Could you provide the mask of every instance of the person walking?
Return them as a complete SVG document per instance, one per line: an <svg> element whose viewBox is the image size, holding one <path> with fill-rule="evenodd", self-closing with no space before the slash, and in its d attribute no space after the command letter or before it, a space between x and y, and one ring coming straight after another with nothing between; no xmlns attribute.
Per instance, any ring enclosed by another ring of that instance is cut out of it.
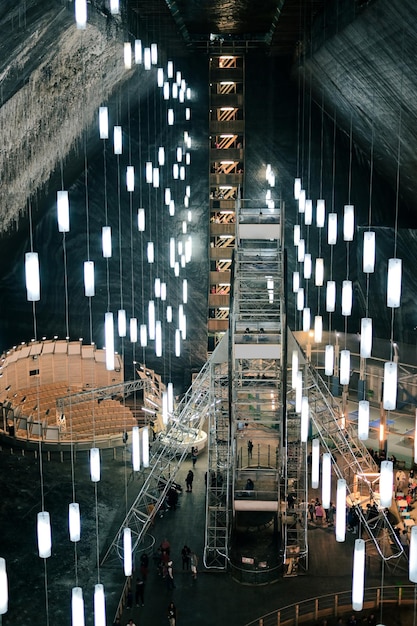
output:
<svg viewBox="0 0 417 626"><path fill-rule="evenodd" d="M191 458L193 467L194 469L197 460L198 450L198 448L193 446L191 450Z"/></svg>
<svg viewBox="0 0 417 626"><path fill-rule="evenodd" d="M322 525L324 514L324 510L320 502L315 506L315 512L316 522L318 525Z"/></svg>
<svg viewBox="0 0 417 626"><path fill-rule="evenodd" d="M142 577L138 577L136 581L135 598L135 603L138 608L139 605L144 606L144 591L145 585L144 581Z"/></svg>
<svg viewBox="0 0 417 626"><path fill-rule="evenodd" d="M186 482L186 492L192 492L192 488L194 475L192 470L190 469L187 474L185 482Z"/></svg>
<svg viewBox="0 0 417 626"><path fill-rule="evenodd" d="M176 626L176 607L174 603L172 602L171 601L168 607L168 614L169 626Z"/></svg>
<svg viewBox="0 0 417 626"><path fill-rule="evenodd" d="M252 458L253 446L253 442L250 440L249 439L247 444L248 452L248 458L250 459Z"/></svg>
<svg viewBox="0 0 417 626"><path fill-rule="evenodd" d="M182 561L182 567L183 571L184 569L188 570L190 565L190 558L191 552L190 548L186 545L185 544L181 551Z"/></svg>
<svg viewBox="0 0 417 626"><path fill-rule="evenodd" d="M173 561L171 560L167 563L166 572L166 581L168 590L174 589L175 587L174 580L173 565Z"/></svg>
<svg viewBox="0 0 417 626"><path fill-rule="evenodd" d="M191 568L192 577L195 581L197 578L197 572L198 558L195 552L193 551L191 554L190 558Z"/></svg>

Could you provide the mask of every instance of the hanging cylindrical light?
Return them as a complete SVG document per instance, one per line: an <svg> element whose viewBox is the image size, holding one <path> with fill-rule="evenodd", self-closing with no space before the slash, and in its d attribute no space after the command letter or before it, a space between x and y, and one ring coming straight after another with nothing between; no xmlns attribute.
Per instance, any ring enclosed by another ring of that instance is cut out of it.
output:
<svg viewBox="0 0 417 626"><path fill-rule="evenodd" d="M151 64L152 66L151 59L151 52L150 48L146 47L143 50L143 61L144 69L148 71L151 70Z"/></svg>
<svg viewBox="0 0 417 626"><path fill-rule="evenodd" d="M354 233L354 205L344 205L344 218L343 227L344 241L353 241Z"/></svg>
<svg viewBox="0 0 417 626"><path fill-rule="evenodd" d="M6 562L4 558L0 556L0 615L7 613L8 609L8 582L6 566Z"/></svg>
<svg viewBox="0 0 417 626"><path fill-rule="evenodd" d="M306 306L303 310L302 323L303 332L307 332L310 330L311 326L311 315L310 308Z"/></svg>
<svg viewBox="0 0 417 626"><path fill-rule="evenodd" d="M188 284L187 279L183 279L182 291L183 293L183 303L186 304L188 300Z"/></svg>
<svg viewBox="0 0 417 626"><path fill-rule="evenodd" d="M392 361L384 363L383 399L383 408L387 410L395 410L396 406L397 390L397 363Z"/></svg>
<svg viewBox="0 0 417 626"><path fill-rule="evenodd" d="M392 503L393 487L393 461L382 461L380 469L380 479L379 483L380 491L380 506L384 508L390 508Z"/></svg>
<svg viewBox="0 0 417 626"><path fill-rule="evenodd" d="M371 356L372 348L372 318L361 318L360 345L360 356L363 358L368 358Z"/></svg>
<svg viewBox="0 0 417 626"><path fill-rule="evenodd" d="M301 234L300 226L299 224L295 224L293 230L293 237L294 245L297 246L298 246L300 240Z"/></svg>
<svg viewBox="0 0 417 626"><path fill-rule="evenodd" d="M164 197L166 207L167 206L169 206L171 199L171 192L170 188L165 188Z"/></svg>
<svg viewBox="0 0 417 626"><path fill-rule="evenodd" d="M295 178L294 183L294 199L298 201L299 197L301 189L301 178Z"/></svg>
<svg viewBox="0 0 417 626"><path fill-rule="evenodd" d="M112 246L111 231L111 227L109 226L106 226L102 227L102 250L103 258L111 258L112 254Z"/></svg>
<svg viewBox="0 0 417 626"><path fill-rule="evenodd" d="M309 408L308 397L304 396L302 397L301 408L301 442L306 443L308 439L309 425Z"/></svg>
<svg viewBox="0 0 417 626"><path fill-rule="evenodd" d="M375 232L371 231L364 232L363 247L363 273L373 273L375 266Z"/></svg>
<svg viewBox="0 0 417 626"><path fill-rule="evenodd" d="M106 362L106 369L110 371L114 369L115 365L114 350L114 332L113 313L109 312L105 312L105 340Z"/></svg>
<svg viewBox="0 0 417 626"><path fill-rule="evenodd" d="M173 414L174 406L174 400L173 387L173 383L169 382L167 386L167 387L168 409L169 413Z"/></svg>
<svg viewBox="0 0 417 626"><path fill-rule="evenodd" d="M167 115L167 119L168 125L174 125L174 110L172 109L168 109Z"/></svg>
<svg viewBox="0 0 417 626"><path fill-rule="evenodd" d="M122 153L122 127L120 126L114 126L113 133L113 140L114 154L117 155L121 155Z"/></svg>
<svg viewBox="0 0 417 626"><path fill-rule="evenodd" d="M306 279L307 280L311 278L312 268L312 263L311 254L307 253L304 257L304 279Z"/></svg>
<svg viewBox="0 0 417 626"><path fill-rule="evenodd" d="M337 479L336 502L336 521L335 534L337 542L344 542L346 537L346 491L347 493L346 480L344 479Z"/></svg>
<svg viewBox="0 0 417 626"><path fill-rule="evenodd" d="M161 301L166 301L167 290L167 286L165 282L161 282L160 293L160 297Z"/></svg>
<svg viewBox="0 0 417 626"><path fill-rule="evenodd" d="M160 181L159 172L159 168L157 167L155 168L153 168L153 177L152 181L154 189L155 188L159 188Z"/></svg>
<svg viewBox="0 0 417 626"><path fill-rule="evenodd" d="M152 162L148 161L145 165L145 179L146 183L151 184L153 180L153 166Z"/></svg>
<svg viewBox="0 0 417 626"><path fill-rule="evenodd" d="M162 167L165 165L165 150L163 146L160 146L158 149L158 165Z"/></svg>
<svg viewBox="0 0 417 626"><path fill-rule="evenodd" d="M293 293L297 293L300 287L300 276L298 271L294 271L293 274Z"/></svg>
<svg viewBox="0 0 417 626"><path fill-rule="evenodd" d="M108 109L107 107L99 107L99 133L100 139L108 139L109 135Z"/></svg>
<svg viewBox="0 0 417 626"><path fill-rule="evenodd" d="M168 61L167 64L167 74L168 78L173 78L174 74L174 66L172 61Z"/></svg>
<svg viewBox="0 0 417 626"><path fill-rule="evenodd" d="M80 519L80 512L79 503L73 502L69 504L69 534L71 542L76 542L80 541L81 524Z"/></svg>
<svg viewBox="0 0 417 626"><path fill-rule="evenodd" d="M352 282L349 280L344 280L342 284L342 316L350 316L352 311Z"/></svg>
<svg viewBox="0 0 417 626"><path fill-rule="evenodd" d="M409 580L413 583L417 583L417 526L415 525L411 527L410 543L409 554Z"/></svg>
<svg viewBox="0 0 417 626"><path fill-rule="evenodd" d="M301 188L298 201L299 207L299 213L303 214L305 210L306 194L305 190Z"/></svg>
<svg viewBox="0 0 417 626"><path fill-rule="evenodd" d="M134 43L134 50L135 64L140 65L138 64L142 64L143 58L142 41L137 39Z"/></svg>
<svg viewBox="0 0 417 626"><path fill-rule="evenodd" d="M319 486L319 479L320 457L320 443L318 438L312 440L312 462L311 483L311 487L316 490Z"/></svg>
<svg viewBox="0 0 417 626"><path fill-rule="evenodd" d="M141 347L146 347L147 345L147 328L146 324L141 324L140 327L140 343Z"/></svg>
<svg viewBox="0 0 417 626"><path fill-rule="evenodd" d="M155 304L153 300L151 300L148 304L148 333L149 339L154 340L155 338Z"/></svg>
<svg viewBox="0 0 417 626"><path fill-rule="evenodd" d="M175 214L175 202L172 198L169 204L169 214L170 216L174 216Z"/></svg>
<svg viewBox="0 0 417 626"><path fill-rule="evenodd" d="M305 201L304 222L306 226L308 226L312 224L312 200L310 199L306 199Z"/></svg>
<svg viewBox="0 0 417 626"><path fill-rule="evenodd" d="M179 177L179 168L177 163L174 163L172 169L172 175L174 179L178 179Z"/></svg>
<svg viewBox="0 0 417 626"><path fill-rule="evenodd" d="M144 232L145 230L145 212L144 208L139 208L138 211L138 231L140 232Z"/></svg>
<svg viewBox="0 0 417 626"><path fill-rule="evenodd" d="M129 330L130 342L133 343L137 343L138 335L138 327L137 318L130 318L129 325Z"/></svg>
<svg viewBox="0 0 417 626"><path fill-rule="evenodd" d="M57 192L57 216L58 228L59 232L69 232L70 228L69 217L69 206L68 191L62 190Z"/></svg>
<svg viewBox="0 0 417 626"><path fill-rule="evenodd" d="M143 467L145 468L149 467L149 430L148 426L147 426L142 429L142 459Z"/></svg>
<svg viewBox="0 0 417 626"><path fill-rule="evenodd" d="M132 429L132 459L133 471L140 471L140 450L139 431L139 427L135 425Z"/></svg>
<svg viewBox="0 0 417 626"><path fill-rule="evenodd" d="M154 262L154 242L151 241L147 243L147 259L149 264L155 263Z"/></svg>
<svg viewBox="0 0 417 626"><path fill-rule="evenodd" d="M75 0L75 15L76 25L78 29L85 29L87 21L87 0Z"/></svg>
<svg viewBox="0 0 417 626"><path fill-rule="evenodd" d="M154 292L155 298L160 298L161 296L161 279L158 277L156 277L154 281Z"/></svg>
<svg viewBox="0 0 417 626"><path fill-rule="evenodd" d="M155 324L155 353L157 357L161 357L162 355L162 328L161 321L157 320Z"/></svg>
<svg viewBox="0 0 417 626"><path fill-rule="evenodd" d="M171 88L172 90L172 95L173 99L177 99L178 97L178 85L175 83L173 83Z"/></svg>
<svg viewBox="0 0 417 626"><path fill-rule="evenodd" d="M181 352L181 333L179 329L176 329L175 332L175 356L178 357L180 356Z"/></svg>
<svg viewBox="0 0 417 626"><path fill-rule="evenodd" d="M95 290L94 267L94 261L84 261L84 281L85 297L93 297L95 294Z"/></svg>
<svg viewBox="0 0 417 626"><path fill-rule="evenodd" d="M324 509L330 509L331 491L331 453L324 453L322 457L322 505Z"/></svg>
<svg viewBox="0 0 417 626"><path fill-rule="evenodd" d="M127 527L123 529L123 550L124 572L125 576L132 576L132 542L131 529Z"/></svg>
<svg viewBox="0 0 417 626"><path fill-rule="evenodd" d="M298 292L297 293L297 309L298 311L302 311L304 308L304 288L299 288Z"/></svg>
<svg viewBox="0 0 417 626"><path fill-rule="evenodd" d="M166 319L168 323L171 323L173 318L173 313L172 306L168 305L166 311Z"/></svg>
<svg viewBox="0 0 417 626"><path fill-rule="evenodd" d="M323 323L322 316L315 316L314 321L314 339L315 343L321 343L322 341Z"/></svg>
<svg viewBox="0 0 417 626"><path fill-rule="evenodd" d="M186 171L184 166L182 166L179 168L180 180L185 180L186 176Z"/></svg>
<svg viewBox="0 0 417 626"><path fill-rule="evenodd" d="M134 166L127 166L126 171L126 181L127 191L130 192L134 192L135 186L135 175Z"/></svg>
<svg viewBox="0 0 417 626"><path fill-rule="evenodd" d="M364 583L365 561L365 541L362 539L356 539L355 542L353 564L352 594L352 609L355 611L361 611L363 607Z"/></svg>
<svg viewBox="0 0 417 626"><path fill-rule="evenodd" d="M39 262L38 253L33 252L25 253L25 273L27 296L27 300L30 302L35 302L40 300L40 281Z"/></svg>
<svg viewBox="0 0 417 626"><path fill-rule="evenodd" d="M298 262L302 263L304 261L305 253L305 243L304 239L300 239L298 246L297 257Z"/></svg>
<svg viewBox="0 0 417 626"><path fill-rule="evenodd" d="M329 344L325 346L325 375L327 376L331 376L333 375L334 365L334 349L333 345Z"/></svg>
<svg viewBox="0 0 417 626"><path fill-rule="evenodd" d="M316 258L315 263L315 286L319 287L323 286L324 278L324 259L322 258Z"/></svg>
<svg viewBox="0 0 417 626"><path fill-rule="evenodd" d="M169 100L170 96L170 86L169 82L164 82L163 89L163 99L165 100Z"/></svg>
<svg viewBox="0 0 417 626"><path fill-rule="evenodd" d="M296 378L295 399L295 409L296 413L300 414L301 413L302 403L302 395L303 379L302 372L298 370Z"/></svg>
<svg viewBox="0 0 417 626"><path fill-rule="evenodd" d="M96 584L94 590L94 626L106 626L106 610L105 601L104 586L101 584Z"/></svg>
<svg viewBox="0 0 417 626"><path fill-rule="evenodd" d="M296 388L297 375L299 362L299 358L298 351L293 349L292 354L292 384L291 382L292 390Z"/></svg>
<svg viewBox="0 0 417 626"><path fill-rule="evenodd" d="M166 425L168 424L168 400L167 393L163 391L162 396L162 414L163 424Z"/></svg>
<svg viewBox="0 0 417 626"><path fill-rule="evenodd" d="M158 47L156 43L151 43L150 52L151 50L151 61L152 65L157 65L158 61Z"/></svg>
<svg viewBox="0 0 417 626"><path fill-rule="evenodd" d="M71 606L72 620L72 626L85 626L84 604L82 588L80 587L73 587L72 590Z"/></svg>
<svg viewBox="0 0 417 626"><path fill-rule="evenodd" d="M129 42L125 42L124 45L124 65L125 69L131 69L132 65L132 50L131 43Z"/></svg>
<svg viewBox="0 0 417 626"><path fill-rule="evenodd" d="M37 514L37 531L38 549L39 557L44 558L49 558L51 555L51 549L52 545L51 532L50 517L49 512L42 511Z"/></svg>
<svg viewBox="0 0 417 626"><path fill-rule="evenodd" d="M370 413L369 406L369 402L365 400L360 400L358 407L358 438L361 440L367 440L369 436L369 417Z"/></svg>
<svg viewBox="0 0 417 626"><path fill-rule="evenodd" d="M182 160L183 156L183 152L181 147L177 147L176 152L176 160L180 163Z"/></svg>
<svg viewBox="0 0 417 626"><path fill-rule="evenodd" d="M326 288L326 311L329 312L334 312L335 310L336 294L336 285L335 281L327 281Z"/></svg>
<svg viewBox="0 0 417 626"><path fill-rule="evenodd" d="M114 15L119 14L120 10L119 4L119 0L110 0L110 11L112 15Z"/></svg>
<svg viewBox="0 0 417 626"><path fill-rule="evenodd" d="M325 200L323 199L319 199L317 200L316 211L316 224L317 228L323 228L325 224Z"/></svg>
<svg viewBox="0 0 417 626"><path fill-rule="evenodd" d="M329 213L328 218L328 244L331 245L335 245L337 242L337 214L335 213Z"/></svg>
<svg viewBox="0 0 417 626"><path fill-rule="evenodd" d="M401 259L393 258L388 260L387 294L387 306L393 308L397 308L400 306L401 294L402 268L402 263Z"/></svg>
<svg viewBox="0 0 417 626"><path fill-rule="evenodd" d="M348 385L350 378L350 350L342 350L340 354L340 385Z"/></svg>
<svg viewBox="0 0 417 626"><path fill-rule="evenodd" d="M90 476L92 482L99 482L101 477L101 473L100 454L99 448L93 447L90 451Z"/></svg>

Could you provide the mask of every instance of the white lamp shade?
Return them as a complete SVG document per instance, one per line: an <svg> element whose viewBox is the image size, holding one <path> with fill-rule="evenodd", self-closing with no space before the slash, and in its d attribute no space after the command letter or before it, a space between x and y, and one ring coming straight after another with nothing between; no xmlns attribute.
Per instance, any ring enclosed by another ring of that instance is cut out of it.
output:
<svg viewBox="0 0 417 626"><path fill-rule="evenodd" d="M158 163L161 167L165 165L165 148L162 146L161 145L158 149ZM161 70L163 69L161 68L160 68Z"/></svg>
<svg viewBox="0 0 417 626"><path fill-rule="evenodd" d="M304 279L308 280L309 279L311 278L312 270L312 263L311 254L307 253L309 254L305 254L304 259Z"/></svg>
<svg viewBox="0 0 417 626"><path fill-rule="evenodd" d="M75 0L75 15L76 25L78 29L85 29L87 21L87 0Z"/></svg>
<svg viewBox="0 0 417 626"><path fill-rule="evenodd" d="M358 407L358 438L361 440L367 440L369 436L369 417L370 413L369 406L369 402L365 400L360 400Z"/></svg>
<svg viewBox="0 0 417 626"><path fill-rule="evenodd" d="M99 482L101 477L100 449L93 446L90 451L90 476L92 482Z"/></svg>
<svg viewBox="0 0 417 626"><path fill-rule="evenodd" d="M132 545L131 528L124 528L123 533L123 545L124 567L124 572L125 576L132 576Z"/></svg>
<svg viewBox="0 0 417 626"><path fill-rule="evenodd" d="M145 165L145 182L151 184L153 180L153 167L152 162L146 162Z"/></svg>
<svg viewBox="0 0 417 626"><path fill-rule="evenodd" d="M323 228L325 224L325 200L323 199L319 199L317 200L316 211L316 224L317 228Z"/></svg>
<svg viewBox="0 0 417 626"><path fill-rule="evenodd" d="M315 316L314 321L314 341L317 343L321 343L322 341L323 323L322 316Z"/></svg>
<svg viewBox="0 0 417 626"><path fill-rule="evenodd" d="M364 584L365 562L365 541L361 539L356 539L355 542L353 565L352 596L352 609L355 611L361 611L363 607Z"/></svg>
<svg viewBox="0 0 417 626"><path fill-rule="evenodd" d="M361 318L360 345L360 356L363 358L368 358L371 356L372 348L372 318Z"/></svg>
<svg viewBox="0 0 417 626"><path fill-rule="evenodd" d="M78 542L80 539L81 526L80 517L80 511L79 504L75 502L69 503L69 531L70 541L74 542Z"/></svg>
<svg viewBox="0 0 417 626"><path fill-rule="evenodd" d="M37 531L38 549L39 557L44 558L49 558L51 555L51 550L52 544L51 533L50 516L48 512L42 511L37 514Z"/></svg>
<svg viewBox="0 0 417 626"><path fill-rule="evenodd" d="M25 275L27 295L27 300L31 302L35 302L40 300L40 279L39 262L38 253L33 252L29 252L25 254Z"/></svg>
<svg viewBox="0 0 417 626"><path fill-rule="evenodd" d="M72 590L71 606L72 622L72 626L85 626L84 604L82 588L80 587L73 587Z"/></svg>
<svg viewBox="0 0 417 626"><path fill-rule="evenodd" d="M114 348L114 330L113 313L109 312L105 312L105 339L106 361L106 369L109 371L114 370L115 365Z"/></svg>
<svg viewBox="0 0 417 626"><path fill-rule="evenodd" d="M306 443L308 439L309 425L309 421L310 415L309 408L308 397L304 396L303 395L301 403L301 442Z"/></svg>
<svg viewBox="0 0 417 626"><path fill-rule="evenodd" d="M113 133L113 138L114 154L119 155L123 154L122 153L122 127L120 126L114 126Z"/></svg>
<svg viewBox="0 0 417 626"><path fill-rule="evenodd" d="M168 109L167 115L167 119L168 125L173 125L174 123L174 110L172 109Z"/></svg>
<svg viewBox="0 0 417 626"><path fill-rule="evenodd" d="M134 166L127 166L126 171L126 181L127 191L129 192L133 192L135 188L135 173Z"/></svg>
<svg viewBox="0 0 417 626"><path fill-rule="evenodd" d="M155 323L155 353L157 357L161 357L162 355L162 328L161 321L157 320Z"/></svg>
<svg viewBox="0 0 417 626"><path fill-rule="evenodd" d="M156 43L152 43L150 48L151 54L151 61L152 65L157 65L158 61L158 47Z"/></svg>
<svg viewBox="0 0 417 626"><path fill-rule="evenodd" d="M334 312L335 310L336 294L336 285L335 281L327 281L326 290L326 311L329 312Z"/></svg>
<svg viewBox="0 0 417 626"><path fill-rule="evenodd" d="M142 64L143 58L142 41L137 39L134 43L134 52L135 64L140 65L138 64Z"/></svg>
<svg viewBox="0 0 417 626"><path fill-rule="evenodd" d="M352 282L349 280L344 280L342 284L342 316L350 316L352 311Z"/></svg>
<svg viewBox="0 0 417 626"><path fill-rule="evenodd" d="M315 265L315 286L319 287L323 286L324 278L324 259L322 258L316 258Z"/></svg>
<svg viewBox="0 0 417 626"><path fill-rule="evenodd" d="M177 163L174 163L172 169L172 175L174 179L178 179L179 177L179 167Z"/></svg>
<svg viewBox="0 0 417 626"><path fill-rule="evenodd" d="M299 359L298 351L293 349L292 354L292 389L296 388Z"/></svg>
<svg viewBox="0 0 417 626"><path fill-rule="evenodd" d="M148 304L148 333L149 339L154 340L155 338L155 304L153 300L151 300Z"/></svg>
<svg viewBox="0 0 417 626"><path fill-rule="evenodd" d="M363 247L363 273L373 273L375 268L375 232L371 231L364 232Z"/></svg>
<svg viewBox="0 0 417 626"><path fill-rule="evenodd" d="M305 210L306 194L305 190L301 188L298 200L299 206L299 213L303 214Z"/></svg>
<svg viewBox="0 0 417 626"><path fill-rule="evenodd" d="M132 459L133 471L140 471L140 450L139 431L139 427L135 425L132 429Z"/></svg>
<svg viewBox="0 0 417 626"><path fill-rule="evenodd" d="M110 0L110 11L112 15L119 14L120 10L119 5L119 0Z"/></svg>
<svg viewBox="0 0 417 626"><path fill-rule="evenodd" d="M328 218L328 244L331 245L335 245L337 242L337 214L335 213L329 213Z"/></svg>
<svg viewBox="0 0 417 626"><path fill-rule="evenodd" d="M397 390L397 363L391 361L384 364L383 398L383 408L387 410L395 410L396 406Z"/></svg>
<svg viewBox="0 0 417 626"><path fill-rule="evenodd" d="M166 319L168 323L171 323L173 318L173 314L172 307L171 305L168 305L166 311Z"/></svg>
<svg viewBox="0 0 417 626"><path fill-rule="evenodd" d="M153 177L152 181L154 189L155 188L159 188L160 179L159 174L159 168L157 167L155 168L153 168Z"/></svg>
<svg viewBox="0 0 417 626"><path fill-rule="evenodd" d="M169 382L167 386L168 409L169 413L172 413L174 409L174 400L173 387L173 383Z"/></svg>
<svg viewBox="0 0 417 626"><path fill-rule="evenodd" d="M334 346L330 344L327 344L325 348L325 375L327 376L331 376L333 375L334 367Z"/></svg>
<svg viewBox="0 0 417 626"><path fill-rule="evenodd" d="M59 232L69 232L70 228L69 215L69 204L68 191L63 190L57 192L57 214L58 228Z"/></svg>
<svg viewBox="0 0 417 626"><path fill-rule="evenodd" d="M130 42L125 42L124 45L124 63L125 69L131 69L132 65L132 50Z"/></svg>
<svg viewBox="0 0 417 626"><path fill-rule="evenodd" d="M149 47L145 47L143 50L143 61L144 69L148 71L151 69L152 62L151 61L151 51Z"/></svg>
<svg viewBox="0 0 417 626"><path fill-rule="evenodd" d="M298 311L302 311L304 308L304 288L299 288L298 292L297 293L297 309Z"/></svg>
<svg viewBox="0 0 417 626"><path fill-rule="evenodd" d="M169 204L169 214L170 216L174 216L175 214L175 202L172 198Z"/></svg>
<svg viewBox="0 0 417 626"><path fill-rule="evenodd" d="M174 72L174 68L173 63L172 61L168 61L167 64L167 74L168 78L173 78Z"/></svg>
<svg viewBox="0 0 417 626"><path fill-rule="evenodd" d="M319 479L320 457L320 444L319 439L313 439L312 444L312 461L311 482L311 486L313 489L317 489L319 485Z"/></svg>
<svg viewBox="0 0 417 626"><path fill-rule="evenodd" d="M182 294L183 292L183 303L186 304L188 300L188 284L187 279L183 279Z"/></svg>
<svg viewBox="0 0 417 626"><path fill-rule="evenodd" d="M301 179L299 178L295 178L294 183L294 199L298 201L299 197L301 189Z"/></svg>
<svg viewBox="0 0 417 626"><path fill-rule="evenodd" d="M118 311L118 333L119 337L125 337L127 333L126 311L127 310L121 309L119 310Z"/></svg>
<svg viewBox="0 0 417 626"><path fill-rule="evenodd" d="M164 82L163 89L163 96L164 100L169 100L170 96L170 86L169 82Z"/></svg>
<svg viewBox="0 0 417 626"><path fill-rule="evenodd" d="M310 199L306 199L305 203L304 220L305 225L308 226L312 224L312 200Z"/></svg>
<svg viewBox="0 0 417 626"><path fill-rule="evenodd" d="M137 318L130 318L129 327L130 342L133 343L137 343L138 337L138 327Z"/></svg>
<svg viewBox="0 0 417 626"><path fill-rule="evenodd" d="M389 508L392 503L393 485L393 461L382 461L380 471L380 506L385 508Z"/></svg>
<svg viewBox="0 0 417 626"><path fill-rule="evenodd" d="M346 479L338 479L337 483L336 496L336 521L335 534L337 542L344 542L346 537L346 492L347 494Z"/></svg>
<svg viewBox="0 0 417 626"><path fill-rule="evenodd" d="M139 208L138 211L138 231L140 232L144 232L145 230L145 212L144 208Z"/></svg>
<svg viewBox="0 0 417 626"><path fill-rule="evenodd" d="M142 459L143 467L145 468L149 467L149 430L147 426L142 429Z"/></svg>
<svg viewBox="0 0 417 626"><path fill-rule="evenodd" d="M300 287L300 276L298 271L294 271L293 274L293 293L297 293Z"/></svg>
<svg viewBox="0 0 417 626"><path fill-rule="evenodd" d="M140 343L141 347L146 347L147 345L147 328L146 324L141 324L140 327Z"/></svg>
<svg viewBox="0 0 417 626"><path fill-rule="evenodd" d="M417 583L417 526L415 525L411 527L410 543L409 554L409 580L413 583Z"/></svg>
<svg viewBox="0 0 417 626"><path fill-rule="evenodd" d="M102 250L103 258L111 258L112 254L112 248L111 227L109 226L105 226L103 227L102 228Z"/></svg>
<svg viewBox="0 0 417 626"><path fill-rule="evenodd" d="M105 599L104 586L101 584L96 584L94 590L94 626L106 626L106 610Z"/></svg>
<svg viewBox="0 0 417 626"><path fill-rule="evenodd" d="M162 416L163 424L166 425L168 424L168 399L167 392L163 392L162 395Z"/></svg>
<svg viewBox="0 0 417 626"><path fill-rule="evenodd" d="M388 260L387 296L387 306L393 308L397 308L400 306L401 294L402 268L402 263L401 259L393 258Z"/></svg>
<svg viewBox="0 0 417 626"><path fill-rule="evenodd" d="M180 356L181 352L181 333L179 329L176 329L175 334L175 356L178 357Z"/></svg>
<svg viewBox="0 0 417 626"><path fill-rule="evenodd" d="M300 240L301 232L300 226L299 224L295 224L293 230L293 236L294 246L298 246Z"/></svg>
<svg viewBox="0 0 417 626"><path fill-rule="evenodd" d="M344 205L344 218L343 227L344 241L353 241L354 235L354 205Z"/></svg>
<svg viewBox="0 0 417 626"><path fill-rule="evenodd" d="M309 307L305 307L303 310L303 317L302 324L303 332L307 332L310 330L311 326L311 312Z"/></svg>
<svg viewBox="0 0 417 626"><path fill-rule="evenodd" d="M183 152L181 147L177 147L176 152L176 158L178 162L182 162Z"/></svg>
<svg viewBox="0 0 417 626"><path fill-rule="evenodd" d="M150 241L147 244L147 259L149 264L153 264L154 262L154 242Z"/></svg>
<svg viewBox="0 0 417 626"><path fill-rule="evenodd" d="M108 112L108 108L106 107L99 107L99 133L100 139L108 139L109 137L109 129Z"/></svg>
<svg viewBox="0 0 417 626"><path fill-rule="evenodd" d="M95 294L95 290L94 267L94 261L84 261L84 281L85 297L93 297Z"/></svg>
<svg viewBox="0 0 417 626"><path fill-rule="evenodd" d="M296 413L300 414L301 413L302 403L302 396L303 380L303 376L301 371L297 371L296 379L295 396L295 409Z"/></svg>
<svg viewBox="0 0 417 626"><path fill-rule="evenodd" d="M322 505L324 509L330 509L331 489L331 453L324 453L322 457Z"/></svg>
<svg viewBox="0 0 417 626"><path fill-rule="evenodd" d="M4 558L0 557L0 615L7 613L8 609L8 582L6 566L6 562Z"/></svg>
<svg viewBox="0 0 417 626"><path fill-rule="evenodd" d="M304 261L305 251L305 243L304 239L300 239L298 246L297 257L298 262L302 263Z"/></svg>
<svg viewBox="0 0 417 626"><path fill-rule="evenodd" d="M171 199L171 192L170 188L165 188L164 197L166 207L167 206L169 206Z"/></svg>
<svg viewBox="0 0 417 626"><path fill-rule="evenodd" d="M342 350L340 354L340 384L345 385L349 385L350 375L350 350Z"/></svg>

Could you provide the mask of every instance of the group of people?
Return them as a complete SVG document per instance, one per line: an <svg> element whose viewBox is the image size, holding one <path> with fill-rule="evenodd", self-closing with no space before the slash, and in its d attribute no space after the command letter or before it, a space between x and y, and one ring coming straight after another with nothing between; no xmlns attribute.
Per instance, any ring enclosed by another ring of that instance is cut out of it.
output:
<svg viewBox="0 0 417 626"><path fill-rule="evenodd" d="M182 560L182 570L191 570L192 577L195 581L197 578L197 572L198 558L195 552L190 549L187 545L184 545L181 552Z"/></svg>
<svg viewBox="0 0 417 626"><path fill-rule="evenodd" d="M324 520L330 527L334 526L334 518L336 509L332 501L328 509L324 509L321 502L320 502L319 498L312 499L308 505L308 512L310 517L310 521L314 522L318 525L323 525Z"/></svg>

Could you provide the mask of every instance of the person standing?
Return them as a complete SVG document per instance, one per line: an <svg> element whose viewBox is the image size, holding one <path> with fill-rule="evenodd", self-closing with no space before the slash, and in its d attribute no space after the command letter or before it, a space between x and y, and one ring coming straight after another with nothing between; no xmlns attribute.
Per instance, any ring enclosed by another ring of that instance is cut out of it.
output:
<svg viewBox="0 0 417 626"><path fill-rule="evenodd" d="M198 448L193 446L191 450L191 458L193 467L194 469L197 460L198 450Z"/></svg>
<svg viewBox="0 0 417 626"><path fill-rule="evenodd" d="M188 492L192 492L192 488L194 475L192 470L190 469L187 474L185 482L186 482L186 491Z"/></svg>
<svg viewBox="0 0 417 626"><path fill-rule="evenodd" d="M144 590L145 586L144 581L142 577L138 577L136 581L135 598L135 602L136 606L140 606L138 605L144 606Z"/></svg>
<svg viewBox="0 0 417 626"><path fill-rule="evenodd" d="M187 545L184 545L181 552L182 560L182 567L183 571L184 569L188 570L189 569L190 561L191 550L190 549Z"/></svg>
<svg viewBox="0 0 417 626"><path fill-rule="evenodd" d="M322 525L324 514L324 510L320 502L315 506L315 512L316 522L318 525Z"/></svg>
<svg viewBox="0 0 417 626"><path fill-rule="evenodd" d="M176 626L176 607L174 603L172 602L171 601L168 607L168 615L169 625L172 626Z"/></svg>
<svg viewBox="0 0 417 626"><path fill-rule="evenodd" d="M253 442L250 440L249 439L247 444L248 452L248 458L250 459L252 458L253 446Z"/></svg>
<svg viewBox="0 0 417 626"><path fill-rule="evenodd" d="M168 591L175 588L174 580L173 567L173 561L171 560L167 563L166 572L166 579Z"/></svg>
<svg viewBox="0 0 417 626"><path fill-rule="evenodd" d="M193 551L191 554L190 558L191 568L192 577L195 581L197 578L197 572L198 558L195 552Z"/></svg>

